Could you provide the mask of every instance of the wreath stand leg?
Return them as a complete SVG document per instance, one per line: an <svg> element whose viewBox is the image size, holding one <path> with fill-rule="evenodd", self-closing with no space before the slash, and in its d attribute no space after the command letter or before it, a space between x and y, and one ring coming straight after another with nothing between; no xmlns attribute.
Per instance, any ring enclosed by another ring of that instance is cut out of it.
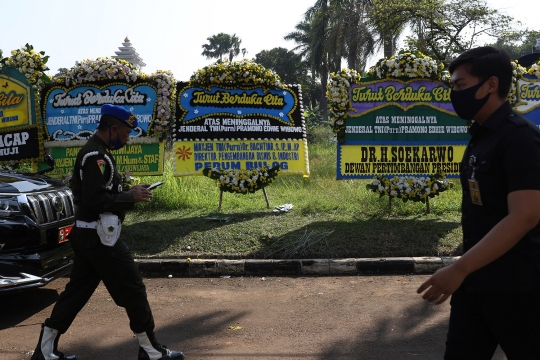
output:
<svg viewBox="0 0 540 360"><path fill-rule="evenodd" d="M389 196L388 209L388 213L391 214L392 208L392 198L393 197Z"/></svg>
<svg viewBox="0 0 540 360"><path fill-rule="evenodd" d="M427 214L430 214L430 209L429 196L428 198L427 196L426 201Z"/></svg>
<svg viewBox="0 0 540 360"><path fill-rule="evenodd" d="M218 208L218 212L221 212L222 202L223 192L221 189L220 191L219 204Z"/></svg>
<svg viewBox="0 0 540 360"><path fill-rule="evenodd" d="M267 193L264 187L262 188L265 199L266 200L267 208L270 209L270 206L268 198Z"/></svg>

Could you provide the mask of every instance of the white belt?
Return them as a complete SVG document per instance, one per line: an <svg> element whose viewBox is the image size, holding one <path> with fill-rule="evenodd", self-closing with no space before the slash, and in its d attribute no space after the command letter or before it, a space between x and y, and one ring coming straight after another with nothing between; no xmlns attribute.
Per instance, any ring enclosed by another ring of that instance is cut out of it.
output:
<svg viewBox="0 0 540 360"><path fill-rule="evenodd" d="M97 229L97 227L98 221L88 222L83 221L79 220L76 220L76 227L83 228Z"/></svg>

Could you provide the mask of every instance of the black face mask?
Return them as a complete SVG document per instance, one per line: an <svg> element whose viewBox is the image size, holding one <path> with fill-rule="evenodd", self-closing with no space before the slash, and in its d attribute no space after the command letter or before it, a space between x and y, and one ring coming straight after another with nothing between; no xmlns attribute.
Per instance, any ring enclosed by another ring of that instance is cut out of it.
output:
<svg viewBox="0 0 540 360"><path fill-rule="evenodd" d="M490 93L483 98L477 100L475 97L477 90L488 80L484 80L479 83L478 84L466 89L458 91L452 90L450 95L451 101L455 111L460 118L467 120L472 120L475 115L479 112L489 99Z"/></svg>

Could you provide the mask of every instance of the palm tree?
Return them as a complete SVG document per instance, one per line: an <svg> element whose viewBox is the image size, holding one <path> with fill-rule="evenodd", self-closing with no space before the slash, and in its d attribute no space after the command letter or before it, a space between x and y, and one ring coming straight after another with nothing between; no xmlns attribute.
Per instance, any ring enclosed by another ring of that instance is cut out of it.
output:
<svg viewBox="0 0 540 360"><path fill-rule="evenodd" d="M377 43L375 34L369 26L369 20L367 17L367 11L369 4L368 0L333 0L331 3L331 12L332 16L330 20L328 39L330 46L329 51L334 54L336 65L339 65L340 58L347 58L347 63L349 68L362 72L364 71L368 57L374 53ZM335 66L335 70L339 70L340 66Z"/></svg>
<svg viewBox="0 0 540 360"><path fill-rule="evenodd" d="M315 4L307 10L304 16L304 20L295 26L296 31L290 33L283 38L287 40L293 40L299 45L292 50L299 50L299 54L310 64L312 77L319 75L321 86L321 94L320 103L324 119L328 120L328 114L326 94L327 83L329 71L329 56L327 42L328 25L330 17L328 0L316 0Z"/></svg>
<svg viewBox="0 0 540 360"><path fill-rule="evenodd" d="M294 40L298 45L292 50L297 50L311 66L312 76L319 75L321 86L321 107L325 120L327 120L326 91L328 76L330 72L340 71L342 58L347 58L349 68L363 71L368 56L374 52L376 43L365 18L365 4L366 0L316 0L315 4L306 11L303 21L296 25L296 31L285 36L285 40Z"/></svg>
<svg viewBox="0 0 540 360"><path fill-rule="evenodd" d="M223 56L227 54L229 55L229 60L232 61L232 58L240 53L240 45L242 41L236 34L231 35L223 33L220 33L207 38L209 44L203 44L202 47L204 49L201 55L205 56L207 60L208 59L217 59L221 62L223 60Z"/></svg>

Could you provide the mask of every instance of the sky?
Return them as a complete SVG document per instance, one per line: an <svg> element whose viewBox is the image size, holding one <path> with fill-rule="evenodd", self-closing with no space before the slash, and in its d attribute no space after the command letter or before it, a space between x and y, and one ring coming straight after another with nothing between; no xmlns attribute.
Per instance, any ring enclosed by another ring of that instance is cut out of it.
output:
<svg viewBox="0 0 540 360"><path fill-rule="evenodd" d="M150 74L158 70L171 70L176 80L187 81L196 70L212 63L202 55L202 45L208 42L207 38L222 32L236 35L242 40L241 47L247 49L246 58L254 58L257 53L277 47L292 49L296 46L293 41L284 41L283 37L294 30L308 8L314 4L315 0L112 0L27 0L23 1L1 0L2 18L0 25L0 46L5 56L29 42L38 51L43 51L50 56L48 64L50 75L54 75L59 68L70 68L78 61L105 56L113 56L127 36L145 63L144 72ZM540 30L540 18L537 11L530 11L538 7L537 0L510 1L506 0L487 0L490 6L514 17L530 29ZM379 52L368 66L373 64L383 55Z"/></svg>

